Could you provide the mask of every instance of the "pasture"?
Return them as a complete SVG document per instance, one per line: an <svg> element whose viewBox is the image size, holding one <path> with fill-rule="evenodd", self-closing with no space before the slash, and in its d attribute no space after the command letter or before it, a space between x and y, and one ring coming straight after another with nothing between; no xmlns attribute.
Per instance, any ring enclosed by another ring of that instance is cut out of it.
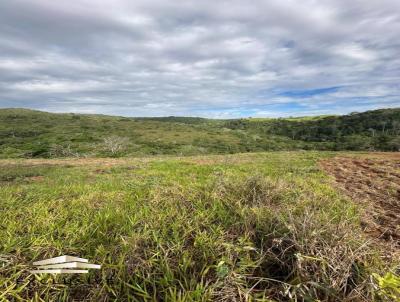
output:
<svg viewBox="0 0 400 302"><path fill-rule="evenodd" d="M375 169L392 165L391 172L382 175L391 179L391 189L382 189L378 195L386 194L398 202L399 179L398 170L400 160L398 155L384 155L379 159L368 153L349 153L301 151L177 157L54 159L5 159L0 161L0 301L70 301L74 299L100 301L369 301L390 301L399 296L398 287L386 285L399 264L398 227L391 225L389 235L384 232L384 225L368 233L364 220L372 215L373 207L365 205L374 201L374 196L359 199L355 191L350 194L340 179L349 179L339 173L341 167L337 159L370 160ZM76 255L102 265L103 269L79 276L31 275L28 271L32 262L62 254ZM378 211L386 211L383 205Z"/></svg>

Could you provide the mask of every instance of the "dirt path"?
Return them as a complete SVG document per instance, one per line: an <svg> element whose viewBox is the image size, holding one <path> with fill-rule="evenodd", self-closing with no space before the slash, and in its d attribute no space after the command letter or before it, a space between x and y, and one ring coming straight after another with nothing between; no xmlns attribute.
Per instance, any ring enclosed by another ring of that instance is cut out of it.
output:
<svg viewBox="0 0 400 302"><path fill-rule="evenodd" d="M327 160L321 161L321 166L325 171L334 176L339 188L355 201L361 203L365 210L363 217L362 226L367 234L389 243L399 250L400 246L400 154L392 154L386 156L383 154L372 154L371 156L353 157L337 157Z"/></svg>

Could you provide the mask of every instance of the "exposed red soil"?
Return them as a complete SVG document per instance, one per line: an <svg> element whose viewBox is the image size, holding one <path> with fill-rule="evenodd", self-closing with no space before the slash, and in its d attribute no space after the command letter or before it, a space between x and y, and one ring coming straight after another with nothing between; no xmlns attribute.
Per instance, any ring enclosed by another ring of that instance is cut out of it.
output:
<svg viewBox="0 0 400 302"><path fill-rule="evenodd" d="M390 244L398 249L400 248L400 154L389 153L389 154L380 153L367 156L365 154L356 158L354 157L337 157L320 162L323 169L334 177L339 188L356 202L360 203L365 210L363 214L362 226L366 233L373 237Z"/></svg>

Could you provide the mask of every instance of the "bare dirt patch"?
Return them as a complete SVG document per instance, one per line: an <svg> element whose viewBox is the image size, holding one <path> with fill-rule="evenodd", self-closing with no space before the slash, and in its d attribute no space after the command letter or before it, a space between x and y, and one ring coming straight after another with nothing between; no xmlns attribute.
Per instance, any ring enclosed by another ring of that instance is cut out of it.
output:
<svg viewBox="0 0 400 302"><path fill-rule="evenodd" d="M111 158L68 158L64 159L14 159L10 160L8 159L0 160L0 167L11 165L39 166L47 165L48 166L78 166L97 165L106 166L106 167L124 164L129 161L127 159Z"/></svg>
<svg viewBox="0 0 400 302"><path fill-rule="evenodd" d="M178 158L182 161L193 164L200 165L211 165L222 164L237 165L245 163L252 163L260 156L256 153L244 153L246 154L222 155L209 155L201 156L203 155L196 156L182 157Z"/></svg>
<svg viewBox="0 0 400 302"><path fill-rule="evenodd" d="M36 182L43 181L45 179L44 176L38 175L39 176L34 176L26 177L25 179L32 182Z"/></svg>
<svg viewBox="0 0 400 302"><path fill-rule="evenodd" d="M364 155L357 157L337 157L325 160L320 163L323 169L334 177L339 188L356 202L361 203L365 210L363 214L362 226L366 233L373 237L395 246L398 250L400 247L400 154L392 154L377 153L379 154Z"/></svg>

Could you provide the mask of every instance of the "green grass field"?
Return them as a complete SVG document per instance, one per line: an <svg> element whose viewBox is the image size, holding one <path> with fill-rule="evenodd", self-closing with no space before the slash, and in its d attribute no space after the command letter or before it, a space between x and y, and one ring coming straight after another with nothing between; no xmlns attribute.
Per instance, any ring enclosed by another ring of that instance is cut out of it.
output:
<svg viewBox="0 0 400 302"><path fill-rule="evenodd" d="M360 208L333 188L331 179L318 167L318 160L335 155L327 152L272 152L264 153L186 157L125 158L121 159L0 160L0 301L71 301L77 299L95 301L385 301L391 301L391 296L379 290L372 273L382 276L395 264L381 259L379 248L373 245L360 228ZM76 255L102 265L102 269L83 276L30 275L28 271L32 261L60 255Z"/></svg>

